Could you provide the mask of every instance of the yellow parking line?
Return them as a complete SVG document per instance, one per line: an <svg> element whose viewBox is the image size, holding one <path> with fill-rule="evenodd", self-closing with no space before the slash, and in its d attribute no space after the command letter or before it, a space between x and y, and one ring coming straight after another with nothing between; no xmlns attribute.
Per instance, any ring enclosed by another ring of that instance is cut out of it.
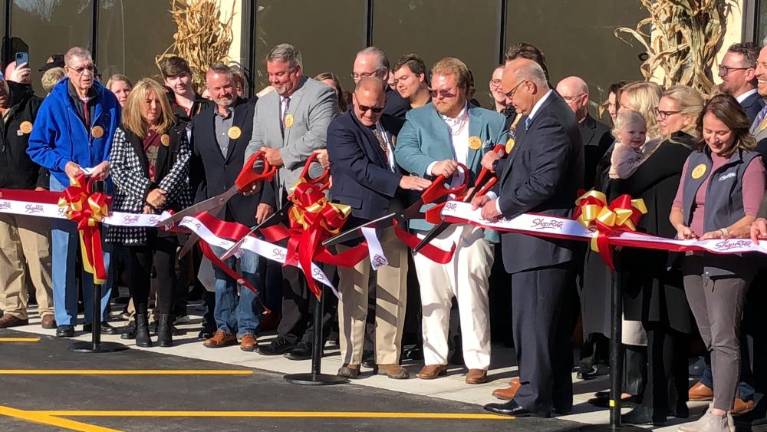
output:
<svg viewBox="0 0 767 432"><path fill-rule="evenodd" d="M60 428L71 431L86 432L120 432L119 430L88 424L59 417L39 412L29 411L16 409L4 406L0 406L0 415L10 417L16 419Z"/></svg>
<svg viewBox="0 0 767 432"><path fill-rule="evenodd" d="M220 418L227 417L268 418L326 418L349 419L420 419L443 420L506 420L513 419L513 417L490 414L449 413L409 412L354 412L312 411L121 411L99 410L50 410L46 411L29 411L37 414L68 417L193 417L197 418L206 417Z"/></svg>
<svg viewBox="0 0 767 432"><path fill-rule="evenodd" d="M253 375L253 370L210 370L206 369L200 370L104 370L82 369L65 369L61 370L49 369L0 369L0 375L100 375L149 375L153 376L172 375L194 375L201 376L214 375L218 376L225 375L243 376L248 375Z"/></svg>
<svg viewBox="0 0 767 432"><path fill-rule="evenodd" d="M26 342L31 343L35 343L40 341L40 337L0 337L0 343L22 343Z"/></svg>

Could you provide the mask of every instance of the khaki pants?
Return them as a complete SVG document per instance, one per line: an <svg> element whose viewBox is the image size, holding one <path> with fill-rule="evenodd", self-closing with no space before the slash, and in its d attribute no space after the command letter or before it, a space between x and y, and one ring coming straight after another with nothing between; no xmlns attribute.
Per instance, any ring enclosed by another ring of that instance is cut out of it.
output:
<svg viewBox="0 0 767 432"><path fill-rule="evenodd" d="M27 319L27 308L29 296L25 283L27 273L35 289L39 313L41 317L45 315L53 315L50 244L48 235L50 227L46 220L38 217L22 216L10 214L0 214L0 306L5 313L23 319Z"/></svg>
<svg viewBox="0 0 767 432"><path fill-rule="evenodd" d="M449 250L454 243L456 247L452 260L445 264L437 263L419 253L414 254L414 262L419 283L423 313L422 322L424 361L426 365L448 365L448 332L453 296L457 299L461 330L464 362L469 369L489 369L491 348L490 343L489 300L488 301L489 276L494 258L492 245L485 240L483 230L469 225L453 224L430 243L444 250Z"/></svg>
<svg viewBox="0 0 767 432"><path fill-rule="evenodd" d="M375 336L376 364L399 364L399 359L406 307L408 256L407 248L396 237L392 228L385 230L379 239L389 264L378 269L376 273L376 318ZM338 307L340 346L343 363L359 365L362 360L368 303L368 291L371 268L369 259L365 259L352 268L338 267L341 295ZM346 249L341 245L340 250Z"/></svg>

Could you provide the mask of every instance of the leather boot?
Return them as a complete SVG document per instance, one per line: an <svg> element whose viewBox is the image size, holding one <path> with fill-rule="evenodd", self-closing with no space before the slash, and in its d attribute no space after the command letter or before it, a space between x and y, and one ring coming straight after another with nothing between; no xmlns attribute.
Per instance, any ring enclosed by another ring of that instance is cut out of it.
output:
<svg viewBox="0 0 767 432"><path fill-rule="evenodd" d="M145 310L136 313L136 345L140 347L152 347L152 342L149 335L148 321L148 317Z"/></svg>
<svg viewBox="0 0 767 432"><path fill-rule="evenodd" d="M170 320L170 316L167 314L159 314L157 320L157 339L159 346L164 347L170 347L173 345L172 336L172 326Z"/></svg>

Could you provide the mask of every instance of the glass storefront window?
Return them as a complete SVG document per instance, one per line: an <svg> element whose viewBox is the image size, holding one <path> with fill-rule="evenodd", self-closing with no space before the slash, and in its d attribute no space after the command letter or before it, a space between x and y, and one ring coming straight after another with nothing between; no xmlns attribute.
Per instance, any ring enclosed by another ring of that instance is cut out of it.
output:
<svg viewBox="0 0 767 432"><path fill-rule="evenodd" d="M33 85L37 94L42 94L42 87L40 83L41 74L37 70L47 59L51 54L63 54L72 46L88 47L91 40L91 30L92 0L13 0L11 11L11 26L12 36L19 39L29 47L29 58L33 73Z"/></svg>

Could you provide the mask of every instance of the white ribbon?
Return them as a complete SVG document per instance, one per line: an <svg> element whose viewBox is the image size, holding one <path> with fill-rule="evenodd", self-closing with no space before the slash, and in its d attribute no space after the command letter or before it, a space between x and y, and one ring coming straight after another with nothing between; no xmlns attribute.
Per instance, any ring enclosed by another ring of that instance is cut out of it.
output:
<svg viewBox="0 0 767 432"><path fill-rule="evenodd" d="M66 208L55 204L41 203L4 199L0 199L0 213L4 213L61 219L67 219L65 214ZM159 215L118 212L113 212L101 222L108 225L116 226L139 227L156 227L161 225L161 221L171 215L166 211Z"/></svg>
<svg viewBox="0 0 767 432"><path fill-rule="evenodd" d="M271 260L284 264L286 259L287 249L283 247L261 240L253 236L248 236L242 244L241 248ZM235 242L221 238L212 233L202 222L193 217L187 216L180 221L179 225L187 228L193 232L209 244L227 250L233 246ZM312 274L316 280L330 288L337 297L342 297L336 289L321 269L321 268L312 262ZM300 263L297 267L301 268Z"/></svg>
<svg viewBox="0 0 767 432"><path fill-rule="evenodd" d="M502 232L511 231L534 235L551 235L586 240L598 235L574 220L543 215L523 214L512 219L500 219L496 221L489 221L481 217L481 209L472 210L470 203L450 201L443 208L441 215L458 219L468 223ZM609 236L610 240L631 242L631 247L642 247L642 243L648 245L653 244L665 244L690 250L706 251L719 254L729 254L755 252L767 254L767 241L755 244L749 239L680 240L660 237L641 233L624 231L617 234Z"/></svg>
<svg viewBox="0 0 767 432"><path fill-rule="evenodd" d="M389 264L379 240L377 236L376 229L371 227L363 227L361 230L363 235L366 240L372 269L376 270L380 267L385 266Z"/></svg>

